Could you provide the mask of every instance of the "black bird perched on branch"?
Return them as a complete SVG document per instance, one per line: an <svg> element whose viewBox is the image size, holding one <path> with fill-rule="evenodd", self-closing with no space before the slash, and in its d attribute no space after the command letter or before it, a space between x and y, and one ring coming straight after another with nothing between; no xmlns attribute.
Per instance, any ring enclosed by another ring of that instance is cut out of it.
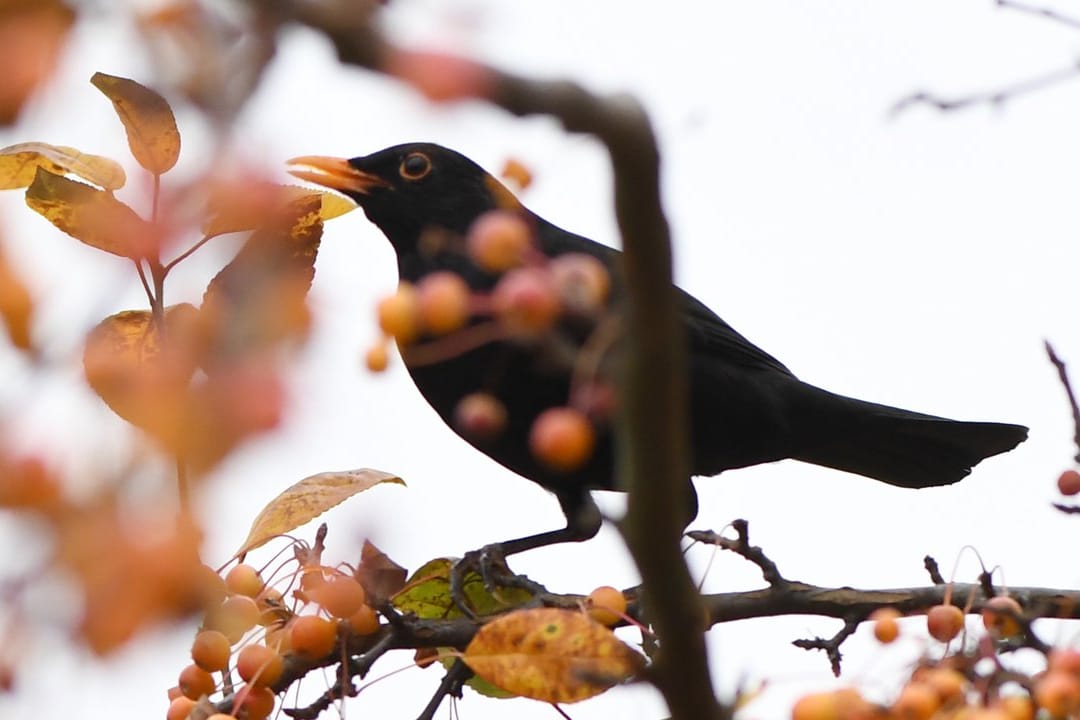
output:
<svg viewBox="0 0 1080 720"><path fill-rule="evenodd" d="M691 471L708 477L730 469L790 458L866 476L898 487L919 488L946 485L961 480L984 458L1011 450L1028 436L1025 426L955 421L840 396L800 381L780 362L751 343L690 294L677 289L689 347ZM559 228L521 206L507 188L466 156L432 143L399 145L353 160L306 156L292 161L294 175L342 192L354 199L393 244L401 280L416 283L435 272L448 270L462 277L473 292L490 291L499 277L480 268L463 250L462 239L476 220L489 211L510 208L531 225L535 247L547 258L578 252L599 259L617 281L618 251ZM424 397L452 428L455 409L463 397L481 390L495 395L507 409L506 427L487 443L458 432L500 464L556 493L567 519L567 528L501 543L505 555L556 542L583 540L595 535L601 520L588 490L617 489L610 429L599 426L594 452L579 468L559 471L540 461L529 450L529 430L534 419L549 407L565 405L571 392L571 363L552 362L539 343L497 338L423 364L413 363L403 354L411 376Z"/></svg>

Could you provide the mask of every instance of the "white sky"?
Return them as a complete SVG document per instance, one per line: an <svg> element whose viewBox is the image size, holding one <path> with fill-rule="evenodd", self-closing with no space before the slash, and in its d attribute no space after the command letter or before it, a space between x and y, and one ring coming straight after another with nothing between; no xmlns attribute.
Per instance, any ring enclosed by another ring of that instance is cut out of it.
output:
<svg viewBox="0 0 1080 720"><path fill-rule="evenodd" d="M449 47L518 71L580 80L593 89L635 93L652 113L664 154L664 196L675 238L678 282L803 378L837 392L956 418L1020 422L1032 426L1031 439L1015 452L989 461L958 486L915 492L789 461L698 481L702 511L695 527L719 527L739 516L790 579L870 588L926 584L921 557L932 553L948 574L962 546L971 544L1014 585L1075 586L1080 577L1055 549L1075 537L1075 525L1050 509L1054 480L1073 455L1066 402L1041 348L1046 337L1080 370L1075 275L1080 260L1076 178L1080 80L997 108L978 107L946 116L920 107L890 119L889 106L914 89L960 94L992 88L1073 63L1080 36L1061 25L995 8L990 0L700 2L397 0L386 11L387 29L404 42ZM404 566L559 525L557 504L539 487L510 475L457 439L425 404L401 369L374 378L360 368L360 353L375 336L371 306L396 283L390 246L359 212L328 225L312 294L317 335L291 381L294 414L285 428L233 457L201 499L210 522L206 559L215 565L232 554L261 505L294 481L319 471L367 466L401 474L409 488L381 488L329 514L331 558L356 560L360 537L369 536ZM337 67L329 45L310 32L286 32L274 66L235 131L240 155L274 169L298 154L362 155L398 142L426 139L457 148L494 171L509 154L531 166L537 182L522 198L531 208L565 228L615 244L608 169L599 147L542 119L519 120L476 103L436 109L390 80ZM0 717L72 718L163 717L166 691L185 662L190 626L153 636L104 663L60 652L61 641L46 642L26 660L23 693L0 701ZM0 197L6 240L46 300L42 331L73 352L85 329L110 312L144 305L128 264L75 244L24 208L18 192ZM86 81L95 70L146 80L146 64L123 29L102 20L84 27L70 48L61 76L0 143L45 140L127 160L122 131L108 102ZM830 685L827 661L789 645L795 638L835 632L837 621L800 617L749 622L712 631L717 676L726 694L741 680L769 679L770 692L745 711L748 718L781 717L794 692ZM0 354L0 406L28 445L72 448L69 464L88 476L86 453L106 458L128 433L81 385L74 358L67 381L44 384ZM597 584L631 585L636 579L614 532L582 545L539 550L515 560L514 567L556 590L586 592ZM438 683L438 670L410 670L376 685L346 707L354 715L415 718ZM864 642L866 630L845 647L846 676L884 696L910 654ZM614 691L568 710L575 719L663 717L653 692L639 688ZM169 301L197 301L209 276L228 257L226 245L201 252L171 286ZM460 708L463 718L555 718L551 708L527 701L492 701L468 693ZM760 586L754 568L722 556L712 566L706 588L728 590ZM192 113L180 114L186 152L178 172L193 172L208 158L207 135ZM411 662L405 654L380 661L375 675ZM973 580L979 566L965 554L957 579ZM0 528L9 548L26 547L25 536ZM1075 637L1068 628L1051 630L1050 640ZM709 554L693 555L700 573Z"/></svg>

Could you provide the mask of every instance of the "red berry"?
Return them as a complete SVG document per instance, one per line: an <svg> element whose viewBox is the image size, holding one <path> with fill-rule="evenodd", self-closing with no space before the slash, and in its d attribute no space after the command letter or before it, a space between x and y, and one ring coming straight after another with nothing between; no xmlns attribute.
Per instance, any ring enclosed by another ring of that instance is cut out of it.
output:
<svg viewBox="0 0 1080 720"><path fill-rule="evenodd" d="M1080 494L1080 472L1072 469L1063 471L1058 479L1057 484L1059 490L1063 495L1070 496Z"/></svg>
<svg viewBox="0 0 1080 720"><path fill-rule="evenodd" d="M455 409L454 418L455 427L468 437L479 440L489 440L498 436L506 426L507 418L507 412L505 406L497 398L490 394L480 392L467 395L459 401Z"/></svg>
<svg viewBox="0 0 1080 720"><path fill-rule="evenodd" d="M561 309L560 301L551 274L542 268L526 267L512 270L504 275L497 284L492 295L492 307L499 320L512 332L527 335L541 334L550 328L557 319Z"/></svg>

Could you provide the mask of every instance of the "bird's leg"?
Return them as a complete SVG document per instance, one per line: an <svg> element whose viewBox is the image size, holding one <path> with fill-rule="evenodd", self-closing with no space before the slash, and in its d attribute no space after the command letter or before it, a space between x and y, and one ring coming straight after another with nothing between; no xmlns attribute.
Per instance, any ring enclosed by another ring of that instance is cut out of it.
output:
<svg viewBox="0 0 1080 720"><path fill-rule="evenodd" d="M588 491L573 494L557 494L559 501L567 520L567 527L498 543L489 544L477 550L471 551L455 564L450 573L450 591L452 600L465 614L475 618L476 614L469 605L463 590L465 578L468 572L475 571L481 576L487 588L506 587L521 588L534 595L545 591L544 587L524 576L512 573L507 566L505 557L549 545L567 542L580 542L594 537L602 525L602 515Z"/></svg>

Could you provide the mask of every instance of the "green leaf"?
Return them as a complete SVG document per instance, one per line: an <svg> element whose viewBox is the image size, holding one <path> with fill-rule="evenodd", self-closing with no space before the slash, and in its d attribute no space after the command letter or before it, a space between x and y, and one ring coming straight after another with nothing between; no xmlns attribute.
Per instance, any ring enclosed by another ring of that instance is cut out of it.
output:
<svg viewBox="0 0 1080 720"><path fill-rule="evenodd" d="M392 598L393 605L403 612L410 612L424 619L437 619L462 617L464 613L455 605L450 594L450 572L456 560L451 558L437 558L426 563L414 572L403 589ZM473 570L464 574L462 590L466 600L475 613L482 616L494 614L523 604L532 599L532 595L522 588L512 587L497 587L491 592L486 587L480 575Z"/></svg>

